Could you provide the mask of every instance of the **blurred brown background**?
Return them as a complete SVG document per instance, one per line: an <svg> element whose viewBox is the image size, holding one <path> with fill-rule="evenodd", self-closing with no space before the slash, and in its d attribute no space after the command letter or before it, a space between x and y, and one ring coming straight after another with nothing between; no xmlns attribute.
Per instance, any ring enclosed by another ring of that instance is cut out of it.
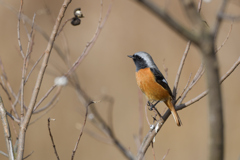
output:
<svg viewBox="0 0 240 160"><path fill-rule="evenodd" d="M126 56L139 51L145 51L151 54L159 68L163 72L163 61L168 70L168 81L171 89L175 80L176 73L187 42L177 35L162 22L133 0L115 0L109 17L95 45L76 71L79 76L79 80L83 88L92 99L99 100L105 95L109 95L114 98L113 121L114 131L117 137L132 153L136 154L137 148L133 137L138 134L139 112L138 90L135 79L135 67L132 61ZM70 159L75 144L80 131L78 127L83 121L84 110L73 88L69 85L63 88L58 104L52 110L28 128L27 134L25 156L34 151L29 159L39 160L44 159L56 159L47 129L47 117L56 118L51 124L52 132L59 155L61 159ZM184 126L178 128L171 116L155 139L154 148L157 159L161 159L169 150L166 160L178 159L197 160L206 159L208 154L208 113L205 98L182 111L178 111ZM239 82L240 76L238 67L234 72L222 85L225 127L225 159L231 160L240 158L240 108L239 103L240 87ZM1 0L0 11L0 56L2 60L10 82L15 92L19 90L21 79L22 58L20 57L17 39L17 15L4 5ZM81 25L74 27L68 23L64 28L64 32L70 52L72 63L81 54L87 43L93 36L98 24L101 8L99 0L85 0L77 1L73 0L68 9L63 21L73 16L73 10L80 6L84 15ZM63 1L55 0L48 1L38 0L31 1L24 0L23 12L31 19L36 12L36 23L50 35L54 23L53 19L58 13ZM80 142L75 159L126 159L113 145L103 143L84 133ZM235 22L229 39L218 54L222 75L229 69L239 56L240 24ZM57 65L63 74L67 69L53 49L48 68L41 89L38 101L52 85L55 77L62 74L53 66ZM201 57L196 48L192 46L186 61L180 82L179 92L182 91L191 73L195 74L201 62ZM203 3L201 14L207 22L209 26L213 26L220 1L213 0L209 3ZM176 1L168 0L168 11L177 19L183 23L189 25L180 4ZM41 35L35 31L34 47L32 57L35 62L44 51L47 43ZM216 45L220 46L229 32L231 22L226 20L221 27ZM205 90L205 81L204 76L188 95L185 101L189 100ZM25 89L25 103L28 104L36 77L36 70L31 77ZM229 14L239 15L240 2L236 0L230 2L227 10ZM106 120L107 118L107 101L96 104L97 109ZM27 38L24 27L21 23L21 38L24 50L26 52ZM10 0L4 1L8 6L12 6L15 10L19 9L20 1ZM0 133L0 150L6 152L6 146L1 126ZM56 42L65 53L66 45L63 36L59 36ZM1 88L0 92L8 112L10 109L9 101ZM103 0L103 17L105 14L111 1ZM87 122L86 128L101 134L91 123ZM145 159L153 159L151 147L149 148ZM148 132L149 128L144 116L144 135ZM157 106L162 113L167 108L162 103ZM166 1L160 2L156 1L159 5L164 6ZM40 115L33 115L32 120L36 119ZM149 111L148 112L149 119L153 114ZM0 159L8 159L1 154ZM51 14L45 12L47 7ZM26 26L30 31L30 25Z"/></svg>

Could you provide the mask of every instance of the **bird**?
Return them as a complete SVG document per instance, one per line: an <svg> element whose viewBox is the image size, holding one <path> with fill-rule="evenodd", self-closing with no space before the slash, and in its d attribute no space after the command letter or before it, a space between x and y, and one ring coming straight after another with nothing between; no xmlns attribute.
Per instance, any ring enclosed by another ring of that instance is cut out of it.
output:
<svg viewBox="0 0 240 160"><path fill-rule="evenodd" d="M148 105L150 105L150 108L155 107L155 106L159 101L163 101L170 110L173 117L177 126L181 126L182 124L181 120L173 105L172 101L174 97L170 88L167 82L167 81L154 62L150 54L141 51L136 53L132 55L128 55L129 58L132 58L135 64L136 68L136 78L137 84L140 89L145 95L148 100ZM154 104L152 103L157 102Z"/></svg>

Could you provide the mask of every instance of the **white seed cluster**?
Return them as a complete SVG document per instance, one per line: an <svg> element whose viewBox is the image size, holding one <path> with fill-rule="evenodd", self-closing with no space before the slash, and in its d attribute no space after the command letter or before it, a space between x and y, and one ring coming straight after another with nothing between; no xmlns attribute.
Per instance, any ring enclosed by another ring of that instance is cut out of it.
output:
<svg viewBox="0 0 240 160"><path fill-rule="evenodd" d="M59 77L56 77L54 81L54 84L58 86L63 86L67 85L68 81L67 77L63 76Z"/></svg>

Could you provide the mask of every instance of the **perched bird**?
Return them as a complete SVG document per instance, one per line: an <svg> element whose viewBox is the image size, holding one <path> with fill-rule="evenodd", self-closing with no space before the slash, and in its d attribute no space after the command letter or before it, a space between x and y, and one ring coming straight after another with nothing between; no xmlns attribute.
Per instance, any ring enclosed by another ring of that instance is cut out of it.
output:
<svg viewBox="0 0 240 160"><path fill-rule="evenodd" d="M144 93L148 100L148 102L153 108L159 101L163 101L167 106L170 110L177 125L180 126L182 125L180 118L175 109L172 103L173 95L171 89L170 89L166 80L154 62L152 58L148 53L144 52L137 52L137 53L127 56L131 58L132 58L136 66L136 76L137 84L143 93ZM152 103L156 102L155 105Z"/></svg>

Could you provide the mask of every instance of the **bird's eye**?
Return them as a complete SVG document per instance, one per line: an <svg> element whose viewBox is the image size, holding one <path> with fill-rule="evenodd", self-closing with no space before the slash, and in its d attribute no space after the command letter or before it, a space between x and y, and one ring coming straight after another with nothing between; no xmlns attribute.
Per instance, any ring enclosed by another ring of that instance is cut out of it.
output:
<svg viewBox="0 0 240 160"><path fill-rule="evenodd" d="M134 57L139 60L142 58L139 56Z"/></svg>

